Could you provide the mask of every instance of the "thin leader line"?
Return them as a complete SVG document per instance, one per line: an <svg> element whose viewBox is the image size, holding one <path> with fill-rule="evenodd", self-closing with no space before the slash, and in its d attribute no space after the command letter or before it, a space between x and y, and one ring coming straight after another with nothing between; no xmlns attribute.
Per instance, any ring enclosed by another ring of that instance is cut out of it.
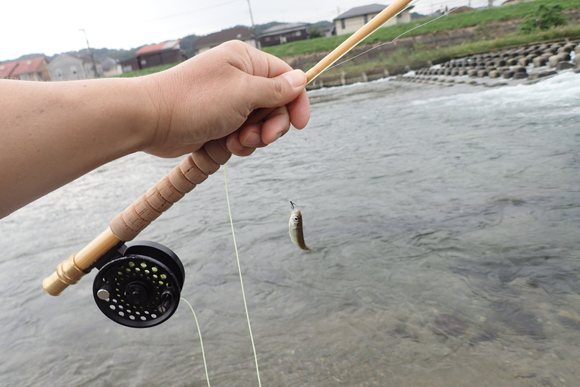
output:
<svg viewBox="0 0 580 387"><path fill-rule="evenodd" d="M245 294L243 283L242 274L237 246L234 229L233 220L230 204L229 196L228 192L227 181L226 167L224 164L224 177L226 196L228 209L230 220L232 234L236 257L238 267L240 282L242 293L244 306L246 314L250 337L254 355L256 369L258 382L259 387L261 387L261 383L258 364L258 360L255 346L251 327L250 320Z"/></svg>
<svg viewBox="0 0 580 387"><path fill-rule="evenodd" d="M197 319L196 315L192 306L187 300L182 297L181 296L181 300L187 303L191 310L193 314L196 324L200 341L201 348L204 366L207 384L208 387L210 387L210 383L208 373L205 354L204 349L201 333L200 326Z"/></svg>

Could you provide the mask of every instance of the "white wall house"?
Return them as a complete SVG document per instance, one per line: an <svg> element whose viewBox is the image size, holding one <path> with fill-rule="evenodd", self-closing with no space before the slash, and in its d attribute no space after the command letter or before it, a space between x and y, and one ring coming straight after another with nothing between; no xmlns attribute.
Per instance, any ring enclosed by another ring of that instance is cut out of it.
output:
<svg viewBox="0 0 580 387"><path fill-rule="evenodd" d="M354 33L387 7L386 5L376 4L369 5L353 8L348 11L343 13L336 17L333 21L335 25L337 35ZM383 27L398 24L411 22L410 7L383 25Z"/></svg>
<svg viewBox="0 0 580 387"><path fill-rule="evenodd" d="M87 57L79 57L67 54L62 54L58 56L47 66L51 76L52 81L65 81L74 80L91 79L96 78L93 67L93 63L91 59ZM103 76L103 71L100 62L96 61L97 74L101 77Z"/></svg>

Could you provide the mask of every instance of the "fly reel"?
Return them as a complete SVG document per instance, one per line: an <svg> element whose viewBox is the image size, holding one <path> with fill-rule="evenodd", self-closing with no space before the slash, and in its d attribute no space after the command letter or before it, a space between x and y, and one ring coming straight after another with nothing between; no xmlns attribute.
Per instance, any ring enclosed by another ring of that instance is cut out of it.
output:
<svg viewBox="0 0 580 387"><path fill-rule="evenodd" d="M157 242L141 242L121 243L110 250L95 262L94 267L101 269L95 278L93 286L93 293L95 301L100 310L110 319L122 325L135 328L144 328L159 325L171 317L179 304L180 294L184 281L184 269L182 263L173 251Z"/></svg>

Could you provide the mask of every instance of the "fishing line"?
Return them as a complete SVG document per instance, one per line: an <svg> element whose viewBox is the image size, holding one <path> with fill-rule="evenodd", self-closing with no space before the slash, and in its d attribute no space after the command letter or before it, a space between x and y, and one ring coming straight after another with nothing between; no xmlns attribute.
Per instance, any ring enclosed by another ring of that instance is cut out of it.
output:
<svg viewBox="0 0 580 387"><path fill-rule="evenodd" d="M235 236L232 213L231 210L229 197L227 184L227 180L226 165L224 165L224 175L225 189L230 222L232 234L236 257L238 268L240 282L243 300L249 331L254 356L257 375L258 383L259 387L261 387L261 383L258 364L258 360L251 327L250 320L244 289L241 269L238 250L236 241Z"/></svg>
<svg viewBox="0 0 580 387"><path fill-rule="evenodd" d="M204 349L201 333L200 326L197 319L196 315L192 306L187 300L182 297L179 298L186 303L190 308L194 317L198 331L200 342L202 355L204 366L207 384L208 387L210 387L210 383L208 373L205 354Z"/></svg>
<svg viewBox="0 0 580 387"><path fill-rule="evenodd" d="M334 64L326 69L329 70L335 68L342 65L363 55L369 52L382 46L388 45L394 43L398 39L403 36L414 30L424 26L442 18L450 14L454 11L460 7L455 7L440 16L425 23L415 27L401 34L396 37L391 41L377 45L355 56L337 64ZM418 0L411 3L411 6L415 4Z"/></svg>

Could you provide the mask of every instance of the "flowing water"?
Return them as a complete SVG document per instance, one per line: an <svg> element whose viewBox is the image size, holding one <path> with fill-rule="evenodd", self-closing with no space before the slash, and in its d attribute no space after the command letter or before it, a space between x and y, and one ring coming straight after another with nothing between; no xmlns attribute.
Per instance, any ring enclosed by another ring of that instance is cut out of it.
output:
<svg viewBox="0 0 580 387"><path fill-rule="evenodd" d="M263 386L580 386L580 75L565 73L536 84L490 89L459 85L449 88L384 81L311 92L312 120L306 130L289 132L282 140L247 158L232 158L228 165L228 187ZM179 160L164 160L138 153L103 167L0 221L0 386L206 386L195 322L185 302L165 324L149 329L130 329L111 322L93 305L91 273L57 298L44 294L40 282L64 259L98 235L113 217L169 171ZM182 295L192 303L200 320L212 386L257 386L254 361L242 302L221 169L145 230L138 239L157 241L173 249L185 264L186 277ZM291 200L299 205L304 218L306 244L314 251L304 252L290 242L287 225Z"/></svg>

